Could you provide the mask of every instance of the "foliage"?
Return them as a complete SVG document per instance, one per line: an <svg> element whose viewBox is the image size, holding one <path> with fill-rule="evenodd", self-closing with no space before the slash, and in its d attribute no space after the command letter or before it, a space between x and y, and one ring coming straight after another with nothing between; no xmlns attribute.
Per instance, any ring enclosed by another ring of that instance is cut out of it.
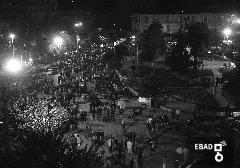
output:
<svg viewBox="0 0 240 168"><path fill-rule="evenodd" d="M192 55L194 59L194 63L195 70L200 62L197 61L205 55L206 48L210 45L209 44L210 33L208 27L203 23L196 23L192 24L186 25L186 29L187 41L188 44L191 49L191 55Z"/></svg>
<svg viewBox="0 0 240 168"><path fill-rule="evenodd" d="M107 52L104 56L103 61L107 63L109 68L112 69L117 69L119 70L121 68L122 64L123 55L127 55L128 54L128 50L127 50L126 46L122 45L118 45L115 47L115 51L111 50Z"/></svg>
<svg viewBox="0 0 240 168"><path fill-rule="evenodd" d="M175 36L176 38L176 45L172 45L171 55L170 56L166 58L166 62L172 69L172 70L176 71L180 73L180 75L190 68L194 68L195 70L200 66L202 62L200 60L206 53L206 48L208 47L209 43L209 35L210 37L209 31L206 25L202 23L193 23L195 24L182 25L179 29Z"/></svg>
<svg viewBox="0 0 240 168"><path fill-rule="evenodd" d="M228 81L227 82L224 87L234 94L237 95L239 95L240 91L239 92L240 84L240 55L239 55L235 58L235 62L236 68L233 69L229 71L224 73L223 76L224 80ZM239 51L240 49L240 48L238 49Z"/></svg>
<svg viewBox="0 0 240 168"><path fill-rule="evenodd" d="M166 58L166 64L170 66L172 70L176 71L180 73L180 75L185 72L188 68L192 66L192 61L190 58L191 55L190 54L187 50L188 45L187 41L187 37L186 33L185 33L183 28L180 28L176 35L177 40L177 44L172 47L171 55L167 57Z"/></svg>
<svg viewBox="0 0 240 168"><path fill-rule="evenodd" d="M160 23L156 22L153 22L147 29L143 31L143 32L140 36L140 48L142 51L140 55L140 59L143 61L152 61L154 60L157 53L158 52L160 52L160 54L164 54L166 50L166 45L165 40L163 34L163 27Z"/></svg>
<svg viewBox="0 0 240 168"><path fill-rule="evenodd" d="M76 168L80 165L84 168L90 167L91 161L90 156L94 157L93 153L82 150L77 150L73 148L69 145L64 142L61 137L57 135L38 132L27 131L25 130L21 137L19 135L17 143L21 143L24 147L22 150L12 151L10 158L12 160L5 160L5 155L0 152L0 156L1 166L11 168L47 168L45 167L54 168Z"/></svg>
<svg viewBox="0 0 240 168"><path fill-rule="evenodd" d="M66 110L62 109L55 108L51 110L48 111L48 105L46 101L38 101L40 102L35 102L26 109L21 109L21 104L25 102L19 102L14 105L15 110L13 114L14 115L16 120L21 121L21 123L18 127L20 128L29 130L37 132L47 132L51 131L52 132L60 128L63 123L68 120L68 118Z"/></svg>

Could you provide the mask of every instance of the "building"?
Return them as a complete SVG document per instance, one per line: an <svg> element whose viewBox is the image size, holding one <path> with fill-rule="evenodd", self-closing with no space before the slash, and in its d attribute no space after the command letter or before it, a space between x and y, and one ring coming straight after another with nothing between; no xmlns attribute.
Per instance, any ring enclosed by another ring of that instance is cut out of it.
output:
<svg viewBox="0 0 240 168"><path fill-rule="evenodd" d="M206 24L207 25L209 29L214 29L218 31L220 31L228 24L232 21L234 15L233 15L226 13L216 13L218 14L210 13L201 13L197 14L169 14L149 15L143 15L139 14L133 15L131 17L132 28L132 32L139 34L143 32L152 22L157 21L162 24L164 28L164 32L171 33L175 33L178 29L180 25L187 23L201 22Z"/></svg>

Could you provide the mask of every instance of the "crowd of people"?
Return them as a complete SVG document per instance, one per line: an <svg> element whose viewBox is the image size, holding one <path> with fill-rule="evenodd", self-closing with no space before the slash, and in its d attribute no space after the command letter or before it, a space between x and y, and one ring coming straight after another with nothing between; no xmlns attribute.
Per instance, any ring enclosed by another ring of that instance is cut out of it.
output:
<svg viewBox="0 0 240 168"><path fill-rule="evenodd" d="M123 137L118 137L110 136L100 128L94 131L90 126L85 127L88 133L85 138L78 134L72 133L71 148L75 150L80 151L81 155L86 155L89 159L91 167L112 167L114 168L127 167L131 168L136 167L142 167L144 158L148 157L154 153L158 146L158 130L160 127L160 123L169 123L168 119L164 118L157 118L153 116L147 116L146 120L147 138L142 141L139 141L135 132L129 132L126 127L126 120L132 120L138 115L142 114L145 108L141 107L139 114L135 111L130 111L126 118L124 110L116 104L119 97L119 93L118 88L124 87L117 75L114 71L108 71L103 64L98 63L86 58L83 59L82 55L71 55L70 57L62 59L56 63L57 81L46 75L34 74L34 80L32 80L26 90L20 93L20 96L11 100L12 110L17 111L18 117L32 121L27 123L26 127L35 127L47 130L56 128L63 124L67 121L69 128L62 132L67 133L77 130L79 124L84 124L89 120L88 116L91 115L93 121L97 120L104 122L113 122L121 118L122 122ZM85 104L89 102L89 110L80 108L81 104ZM83 143L83 139L88 139L88 143ZM50 128L48 124L52 124L55 128ZM108 99L105 103L101 99ZM53 118L56 118L54 125L53 122ZM88 87L90 83L94 87Z"/></svg>

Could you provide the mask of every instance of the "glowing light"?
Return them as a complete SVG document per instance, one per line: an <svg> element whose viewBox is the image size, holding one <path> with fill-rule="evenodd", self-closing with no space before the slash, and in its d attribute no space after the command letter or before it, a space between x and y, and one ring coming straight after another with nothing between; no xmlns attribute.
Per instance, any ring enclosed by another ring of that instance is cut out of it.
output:
<svg viewBox="0 0 240 168"><path fill-rule="evenodd" d="M15 34L12 34L12 33L8 36L13 39L14 37L15 39Z"/></svg>
<svg viewBox="0 0 240 168"><path fill-rule="evenodd" d="M83 25L82 24L80 21L79 23L75 23L74 25L75 27L79 27Z"/></svg>
<svg viewBox="0 0 240 168"><path fill-rule="evenodd" d="M22 70L22 65L20 61L16 59L12 59L14 58L11 59L6 63L6 67L5 67L7 71L11 72L12 73L16 73Z"/></svg>
<svg viewBox="0 0 240 168"><path fill-rule="evenodd" d="M230 44L232 43L232 40L223 40L223 43Z"/></svg>
<svg viewBox="0 0 240 168"><path fill-rule="evenodd" d="M236 68L236 65L232 62L231 61L230 65L232 68Z"/></svg>
<svg viewBox="0 0 240 168"><path fill-rule="evenodd" d="M234 23L240 24L240 19L236 19L236 20L231 21Z"/></svg>
<svg viewBox="0 0 240 168"><path fill-rule="evenodd" d="M61 46L63 43L63 39L60 37L58 36L54 38L54 44L58 46Z"/></svg>
<svg viewBox="0 0 240 168"><path fill-rule="evenodd" d="M230 28L226 28L223 30L223 34L227 37L231 35L232 34L232 30Z"/></svg>
<svg viewBox="0 0 240 168"><path fill-rule="evenodd" d="M29 62L33 62L33 59L31 58L29 58Z"/></svg>

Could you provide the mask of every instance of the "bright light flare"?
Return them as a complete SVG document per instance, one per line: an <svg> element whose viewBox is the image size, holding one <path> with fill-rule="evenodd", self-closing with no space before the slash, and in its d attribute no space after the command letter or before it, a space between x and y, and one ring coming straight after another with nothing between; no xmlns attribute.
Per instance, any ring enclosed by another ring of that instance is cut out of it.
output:
<svg viewBox="0 0 240 168"><path fill-rule="evenodd" d="M238 24L240 24L240 19L235 19L237 20L233 20L232 22Z"/></svg>
<svg viewBox="0 0 240 168"><path fill-rule="evenodd" d="M63 44L63 39L61 37L57 36L58 37L55 37L53 42L54 42L55 45L60 46Z"/></svg>
<svg viewBox="0 0 240 168"><path fill-rule="evenodd" d="M29 58L29 62L33 62L33 59L31 58Z"/></svg>
<svg viewBox="0 0 240 168"><path fill-rule="evenodd" d="M223 34L227 37L231 35L232 34L232 30L230 28L226 28L223 30Z"/></svg>
<svg viewBox="0 0 240 168"><path fill-rule="evenodd" d="M22 70L22 65L20 61L16 59L12 59L14 58L10 59L6 64L6 67L5 67L7 71L12 73L16 73Z"/></svg>
<svg viewBox="0 0 240 168"><path fill-rule="evenodd" d="M12 34L12 33L8 36L13 39L15 38L15 34Z"/></svg>
<svg viewBox="0 0 240 168"><path fill-rule="evenodd" d="M74 25L75 27L79 27L83 25L82 24L80 21L79 23L75 23Z"/></svg>

